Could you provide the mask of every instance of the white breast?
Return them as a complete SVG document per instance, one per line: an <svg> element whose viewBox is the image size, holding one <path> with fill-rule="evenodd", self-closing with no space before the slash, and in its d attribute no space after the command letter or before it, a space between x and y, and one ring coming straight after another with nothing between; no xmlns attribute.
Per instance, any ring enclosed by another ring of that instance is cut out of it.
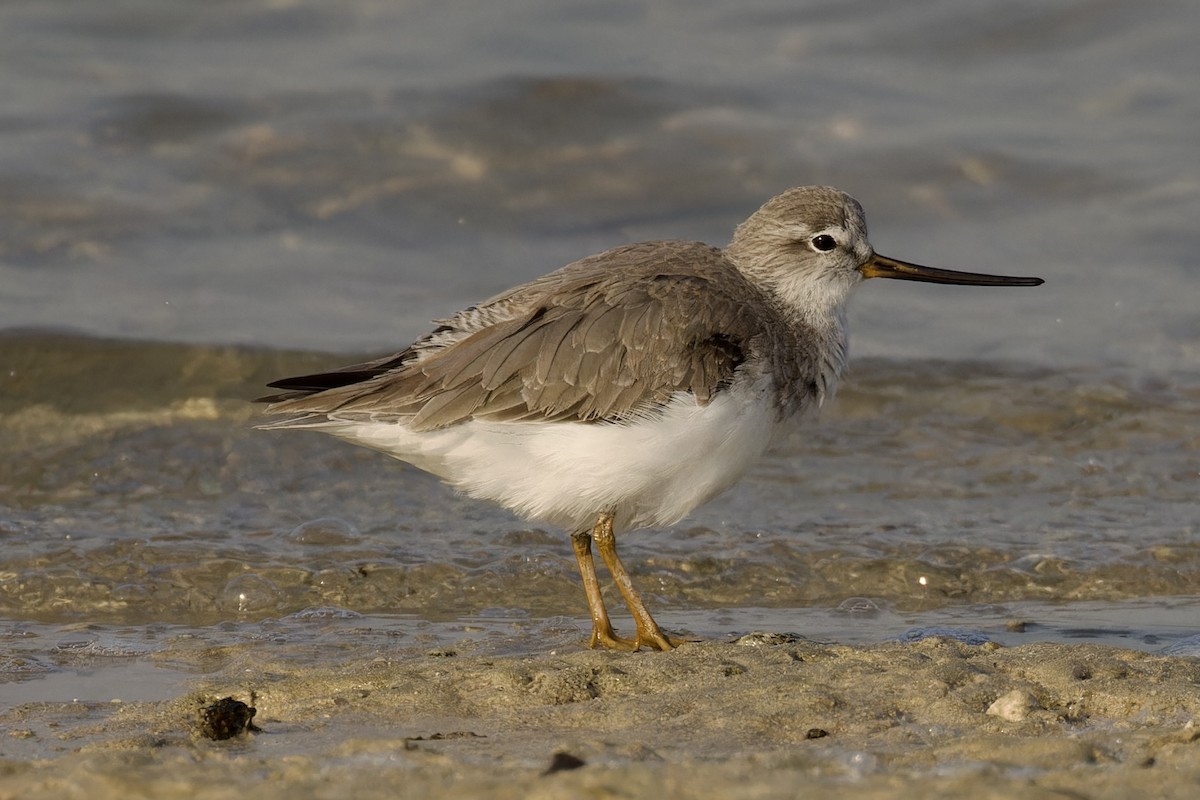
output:
<svg viewBox="0 0 1200 800"><path fill-rule="evenodd" d="M670 525L736 482L771 442L779 424L768 377L764 377L751 385L735 385L702 407L691 394L679 393L659 415L620 423L469 421L438 430L414 432L400 422L334 416L321 427L324 431L386 453L436 475L470 496L494 501L521 516L571 530L590 528L599 512L613 510L620 529Z"/></svg>

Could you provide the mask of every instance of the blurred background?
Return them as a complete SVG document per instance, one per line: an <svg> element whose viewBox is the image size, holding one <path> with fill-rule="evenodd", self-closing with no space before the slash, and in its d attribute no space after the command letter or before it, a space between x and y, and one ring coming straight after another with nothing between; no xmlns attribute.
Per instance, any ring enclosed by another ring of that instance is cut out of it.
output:
<svg viewBox="0 0 1200 800"><path fill-rule="evenodd" d="M741 3L514 0L499 3L114 0L103 3L6 2L0 10L0 328L45 326L107 336L345 351L390 350L405 344L435 317L602 248L645 238L694 238L721 244L764 199L790 186L821 182L844 188L864 203L879 252L934 266L1045 276L1045 289L1016 293L870 284L855 301L855 354L1014 359L1049 365L1118 365L1161 372L1193 371L1197 362L1196 219L1200 217L1197 5L1180 0L1147 4L1109 0L874 3L762 0Z"/></svg>

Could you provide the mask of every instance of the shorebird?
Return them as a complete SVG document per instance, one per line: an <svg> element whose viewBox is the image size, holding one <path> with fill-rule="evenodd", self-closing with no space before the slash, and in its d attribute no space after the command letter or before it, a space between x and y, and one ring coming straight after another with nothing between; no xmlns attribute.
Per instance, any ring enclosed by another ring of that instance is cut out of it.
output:
<svg viewBox="0 0 1200 800"><path fill-rule="evenodd" d="M281 392L259 399L281 418L260 428L311 428L372 448L436 475L465 494L493 501L523 517L569 531L591 614L591 647L668 650L680 643L656 624L617 554L616 535L632 529L671 526L695 508L730 487L785 429L830 398L847 359L845 302L863 279L880 278L982 286L1037 286L1043 280L934 269L875 254L860 204L841 190L812 186L791 189L771 199L739 226L726 249L685 241L651 241L621 246L577 261L434 323L438 326L395 355L325 373L282 379L268 385ZM637 626L633 639L616 635L602 597L592 554L594 542Z"/></svg>

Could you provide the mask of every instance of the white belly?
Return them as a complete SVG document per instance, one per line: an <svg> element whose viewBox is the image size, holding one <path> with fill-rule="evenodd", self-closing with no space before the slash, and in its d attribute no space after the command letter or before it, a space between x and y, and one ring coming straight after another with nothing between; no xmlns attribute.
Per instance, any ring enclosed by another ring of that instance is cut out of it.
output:
<svg viewBox="0 0 1200 800"><path fill-rule="evenodd" d="M692 395L681 393L657 416L617 423L467 421L441 430L414 432L401 422L335 417L318 427L326 432L381 451L438 476L470 496L494 501L523 517L572 530L589 529L601 511L614 510L618 529L671 525L737 481L771 442L778 425L767 378L753 385L722 392L707 405L699 406Z"/></svg>

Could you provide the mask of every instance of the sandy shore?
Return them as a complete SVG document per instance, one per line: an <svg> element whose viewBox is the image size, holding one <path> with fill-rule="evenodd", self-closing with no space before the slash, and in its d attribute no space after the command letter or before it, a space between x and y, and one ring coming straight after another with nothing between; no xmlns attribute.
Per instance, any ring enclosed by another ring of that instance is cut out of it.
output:
<svg viewBox="0 0 1200 800"><path fill-rule="evenodd" d="M1192 797L1200 783L1200 661L1090 645L1032 644L1009 648L939 639L852 648L757 633L737 641L688 644L670 653L619 654L566 647L540 654L492 656L450 649L352 654L340 663L298 664L294 657L274 662L261 644L207 655L225 661L220 676L171 701L155 703L30 704L2 713L6 759L0 762L0 797L512 797L791 797L816 790L860 797ZM197 733L198 708L227 694L254 704L261 731L214 743ZM38 758L12 758L23 747L40 753Z"/></svg>

